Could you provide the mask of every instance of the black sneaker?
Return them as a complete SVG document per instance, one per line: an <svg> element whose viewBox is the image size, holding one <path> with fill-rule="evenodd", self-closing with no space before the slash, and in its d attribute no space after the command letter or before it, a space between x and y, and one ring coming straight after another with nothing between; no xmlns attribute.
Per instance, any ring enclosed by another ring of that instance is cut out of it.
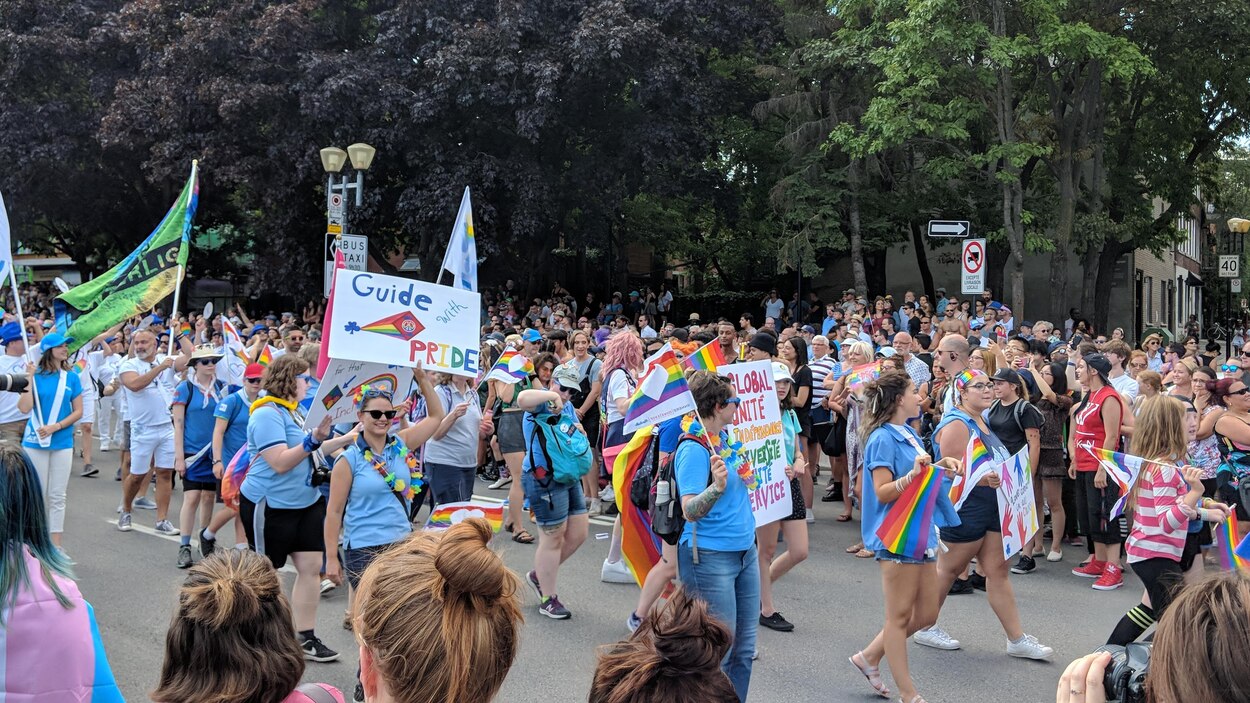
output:
<svg viewBox="0 0 1250 703"><path fill-rule="evenodd" d="M99 470L95 468L93 464L85 464L80 474L80 477L88 478L89 477L93 477L99 474Z"/></svg>
<svg viewBox="0 0 1250 703"><path fill-rule="evenodd" d="M947 595L961 595L974 593L974 589L968 579L962 579L956 578L949 590Z"/></svg>
<svg viewBox="0 0 1250 703"><path fill-rule="evenodd" d="M356 683L353 695L353 699L352 699L354 703L363 703L365 700L362 684L359 682Z"/></svg>
<svg viewBox="0 0 1250 703"><path fill-rule="evenodd" d="M985 576L975 572L970 575L968 581L975 590L986 591L986 580Z"/></svg>
<svg viewBox="0 0 1250 703"><path fill-rule="evenodd" d="M199 550L203 558L206 558L214 552L216 540L215 538L206 538L204 532L206 530L202 529L199 535Z"/></svg>
<svg viewBox="0 0 1250 703"><path fill-rule="evenodd" d="M339 653L329 648L317 637L313 637L301 640L301 647L305 659L316 662L330 662L339 659Z"/></svg>
<svg viewBox="0 0 1250 703"><path fill-rule="evenodd" d="M1016 574L1027 574L1033 572L1036 568L1036 563L1033 557L1022 554L1016 564L1010 568L1011 573Z"/></svg>
<svg viewBox="0 0 1250 703"><path fill-rule="evenodd" d="M760 615L759 624L775 631L784 632L790 632L794 630L794 625L788 621L778 612L775 612L769 616Z"/></svg>
<svg viewBox="0 0 1250 703"><path fill-rule="evenodd" d="M181 545L178 552L177 564L177 568L182 569L189 568L193 563L190 545Z"/></svg>

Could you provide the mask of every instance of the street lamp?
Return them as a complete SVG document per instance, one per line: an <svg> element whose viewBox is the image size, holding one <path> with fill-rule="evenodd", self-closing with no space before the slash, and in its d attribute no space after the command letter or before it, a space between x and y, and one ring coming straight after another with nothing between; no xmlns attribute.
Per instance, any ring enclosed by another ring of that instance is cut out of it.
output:
<svg viewBox="0 0 1250 703"><path fill-rule="evenodd" d="M361 207L363 203L364 172L369 169L376 152L375 148L365 143L353 143L345 150L332 146L320 149L320 159L327 176L326 194L327 236L333 236L335 241L327 240L327 254L330 258L331 244L341 244L343 235L348 233L348 191L354 191L354 207ZM325 291L328 297L333 266L332 261L327 261ZM356 177L350 180L348 176L340 173L349 160Z"/></svg>

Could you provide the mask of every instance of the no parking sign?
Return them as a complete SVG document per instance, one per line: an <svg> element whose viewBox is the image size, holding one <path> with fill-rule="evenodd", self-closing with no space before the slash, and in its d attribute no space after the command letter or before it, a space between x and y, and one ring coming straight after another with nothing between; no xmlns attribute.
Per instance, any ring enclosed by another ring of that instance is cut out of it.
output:
<svg viewBox="0 0 1250 703"><path fill-rule="evenodd" d="M963 242L961 253L961 294L975 294L980 293L985 289L986 239L970 239Z"/></svg>

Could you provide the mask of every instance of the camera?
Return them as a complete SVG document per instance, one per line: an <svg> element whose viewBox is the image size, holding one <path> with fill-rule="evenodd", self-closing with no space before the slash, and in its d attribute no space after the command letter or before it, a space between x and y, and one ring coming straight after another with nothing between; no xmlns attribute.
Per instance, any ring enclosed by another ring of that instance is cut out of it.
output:
<svg viewBox="0 0 1250 703"><path fill-rule="evenodd" d="M1098 648L1095 652L1109 652L1112 657L1104 673L1103 682L1107 703L1144 703L1146 699L1146 679L1148 674L1152 648L1152 642L1134 642L1126 646L1108 645Z"/></svg>
<svg viewBox="0 0 1250 703"><path fill-rule="evenodd" d="M309 480L310 485L314 487L318 487L322 485L329 485L331 481L332 469L322 453L318 450L311 455L313 466Z"/></svg>
<svg viewBox="0 0 1250 703"><path fill-rule="evenodd" d="M29 377L24 374L0 374L0 392L7 392L20 393L25 391L29 383Z"/></svg>

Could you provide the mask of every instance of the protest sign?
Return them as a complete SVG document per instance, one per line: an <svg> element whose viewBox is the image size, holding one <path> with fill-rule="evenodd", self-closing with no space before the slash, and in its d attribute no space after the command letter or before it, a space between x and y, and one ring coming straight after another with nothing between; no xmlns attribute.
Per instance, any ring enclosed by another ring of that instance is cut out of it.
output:
<svg viewBox="0 0 1250 703"><path fill-rule="evenodd" d="M1039 523L1035 501L1032 477L1032 469L1029 465L1027 445L1000 466L1000 484L997 494L1004 554L1004 558L1009 558L1024 548L1039 529Z"/></svg>
<svg viewBox="0 0 1250 703"><path fill-rule="evenodd" d="M478 374L480 301L479 294L461 289L364 271L337 269L334 282L335 304L333 323L335 328L329 336L330 358L412 366L421 363L427 371L440 371L474 378Z"/></svg>
<svg viewBox="0 0 1250 703"><path fill-rule="evenodd" d="M770 360L720 366L718 372L732 380L740 400L731 429L734 440L741 442L756 475L757 487L749 494L757 527L782 519L793 512L790 482L785 473L787 462L780 410Z"/></svg>
<svg viewBox="0 0 1250 703"><path fill-rule="evenodd" d="M313 429L329 414L332 424L356 423L357 416L354 397L364 384L371 388L391 392L395 404L401 403L412 395L415 384L411 368L377 363L336 359L332 358L306 416L305 429Z"/></svg>

